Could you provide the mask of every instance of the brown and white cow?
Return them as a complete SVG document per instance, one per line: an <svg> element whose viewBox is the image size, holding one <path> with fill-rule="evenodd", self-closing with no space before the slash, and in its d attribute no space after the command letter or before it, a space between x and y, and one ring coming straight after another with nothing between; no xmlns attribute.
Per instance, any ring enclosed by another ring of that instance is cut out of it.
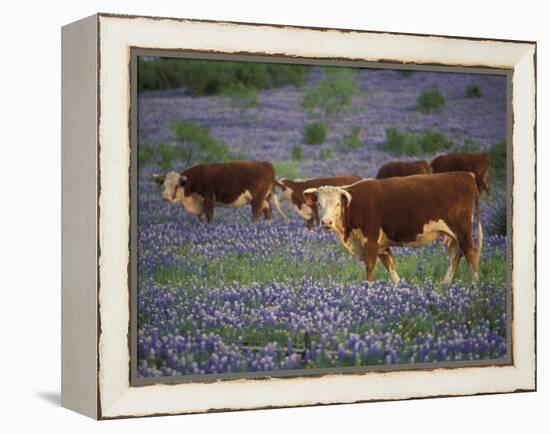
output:
<svg viewBox="0 0 550 434"><path fill-rule="evenodd" d="M439 173L461 171L472 172L475 176L477 187L480 193L484 190L490 196L489 174L490 164L490 157L488 153L450 153L448 154L440 155L432 160L431 165L433 173Z"/></svg>
<svg viewBox="0 0 550 434"><path fill-rule="evenodd" d="M277 197L274 193L275 171L273 165L268 162L244 161L230 161L221 163L206 163L193 165L182 172L171 171L164 175L153 175L156 182L163 185L164 189L162 195L163 199L175 204L181 203L186 211L197 216L201 220L206 216L207 222L212 223L215 206L231 207L238 208L250 203L252 208L252 221L257 221L263 211L266 220L270 220L272 215L270 203L272 197L276 209L285 219L286 217L280 207Z"/></svg>
<svg viewBox="0 0 550 434"><path fill-rule="evenodd" d="M342 243L354 255L365 262L368 282L373 282L376 261L378 256L396 284L399 280L390 251L390 246L404 246L421 247L430 243L443 233L452 239L448 249L450 263L442 283L450 285L462 254L465 255L471 268L473 281L478 281L478 266L483 237L479 213L479 195L473 174L465 171L431 175L415 175L407 177L397 177L380 180L364 180L345 187L324 186L303 191L306 203L317 203L321 225L325 228L337 232ZM472 238L473 209L477 207L478 246L474 245Z"/></svg>
<svg viewBox="0 0 550 434"><path fill-rule="evenodd" d="M432 173L432 169L429 163L424 160L417 160L415 161L392 161L385 164L378 171L376 178L379 179L383 179L393 177L401 177L419 174L428 174Z"/></svg>
<svg viewBox="0 0 550 434"><path fill-rule="evenodd" d="M319 219L316 204L307 205L303 193L305 189L316 188L324 185L341 186L351 184L362 179L361 177L352 175L346 176L339 176L319 178L301 179L294 179L282 178L275 181L277 186L281 188L284 196L290 203L295 210L307 223L307 228L312 229L315 224L319 225Z"/></svg>

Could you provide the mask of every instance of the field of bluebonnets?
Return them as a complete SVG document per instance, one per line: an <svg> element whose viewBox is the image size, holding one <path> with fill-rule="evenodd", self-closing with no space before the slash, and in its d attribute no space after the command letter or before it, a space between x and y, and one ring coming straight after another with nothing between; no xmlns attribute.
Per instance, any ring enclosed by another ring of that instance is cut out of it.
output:
<svg viewBox="0 0 550 434"><path fill-rule="evenodd" d="M140 63L139 122L138 269L138 375L142 377L451 361L498 359L507 355L506 223L504 170L506 158L506 84L504 76L437 72L408 72L379 69L353 70L315 67L246 65L245 69L231 62L150 59ZM163 201L151 174L172 169L181 170L195 162L242 158L273 161L278 176L307 177L347 174L374 177L381 164L393 159L430 159L441 152L488 150L493 158L493 196L482 200L482 218L485 235L478 287L473 286L466 261L462 260L452 286L440 286L448 261L444 246L438 241L426 248L393 248L393 255L402 281L395 287L379 262L374 285L366 285L364 266L341 246L335 234L319 229L308 231L303 220L283 201L288 221L275 214L271 222L250 223L250 206L239 209L216 208L213 224L200 223L181 207Z"/></svg>

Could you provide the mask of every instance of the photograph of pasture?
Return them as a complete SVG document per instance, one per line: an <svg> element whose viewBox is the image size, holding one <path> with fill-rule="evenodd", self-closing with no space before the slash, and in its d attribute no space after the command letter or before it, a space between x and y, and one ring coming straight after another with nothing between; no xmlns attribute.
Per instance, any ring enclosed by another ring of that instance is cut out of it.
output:
<svg viewBox="0 0 550 434"><path fill-rule="evenodd" d="M431 71L163 57L141 56L137 57L137 136L134 145L137 179L135 320L136 378L211 375L292 375L398 366L406 369L459 361L465 365L504 362L509 356L509 303L507 243L507 159L508 93L507 76L497 71Z"/></svg>

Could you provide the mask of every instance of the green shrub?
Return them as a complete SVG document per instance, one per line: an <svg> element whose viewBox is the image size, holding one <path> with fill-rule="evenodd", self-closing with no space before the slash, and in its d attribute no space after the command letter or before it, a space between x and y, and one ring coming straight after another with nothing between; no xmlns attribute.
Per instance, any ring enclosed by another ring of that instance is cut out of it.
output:
<svg viewBox="0 0 550 434"><path fill-rule="evenodd" d="M420 138L420 142L423 152L427 152L430 153L438 151L442 149L448 149L451 145L448 141L444 133L439 131L431 130L426 130L421 134Z"/></svg>
<svg viewBox="0 0 550 434"><path fill-rule="evenodd" d="M443 132L432 130L426 130L422 132L411 132L401 131L396 128L391 127L386 129L386 142L381 146L385 151L389 151L399 155L418 155L424 153L430 153L445 149L449 149L452 145Z"/></svg>
<svg viewBox="0 0 550 434"><path fill-rule="evenodd" d="M293 179L300 178L301 176L299 170L298 165L296 161L281 160L271 161L275 169L276 177L281 178L283 177Z"/></svg>
<svg viewBox="0 0 550 434"><path fill-rule="evenodd" d="M351 149L355 149L359 148L362 144L360 137L360 127L356 126L353 126L349 135L344 136L344 143Z"/></svg>
<svg viewBox="0 0 550 434"><path fill-rule="evenodd" d="M141 167L148 165L153 161L154 157L154 150L150 147L144 144L142 144L138 146L138 166Z"/></svg>
<svg viewBox="0 0 550 434"><path fill-rule="evenodd" d="M428 90L424 90L418 98L417 103L417 109L424 113L439 109L441 107L445 104L445 99L441 93L438 89L432 89Z"/></svg>
<svg viewBox="0 0 550 434"><path fill-rule="evenodd" d="M403 77L406 78L410 77L416 72L412 70L400 69L398 70L394 70Z"/></svg>
<svg viewBox="0 0 550 434"><path fill-rule="evenodd" d="M491 165L494 175L498 178L505 178L507 166L507 145L506 140L503 140L491 146L490 151Z"/></svg>
<svg viewBox="0 0 550 434"><path fill-rule="evenodd" d="M301 105L310 118L329 125L334 122L340 119L350 107L354 96L358 91L356 80L357 72L347 68L329 67L324 69L324 74L315 86L307 88L302 98Z"/></svg>
<svg viewBox="0 0 550 434"><path fill-rule="evenodd" d="M491 214L489 224L489 233L492 235L507 235L507 226L508 228L507 219L507 211L506 202L502 197L494 207Z"/></svg>
<svg viewBox="0 0 550 434"><path fill-rule="evenodd" d="M292 160L301 160L303 156L303 151L301 146L299 145L294 145L291 150L291 156Z"/></svg>
<svg viewBox="0 0 550 434"><path fill-rule="evenodd" d="M464 152L480 152L481 150L480 146L476 143L470 139L465 139L463 144L459 147L458 146L457 151Z"/></svg>
<svg viewBox="0 0 550 434"><path fill-rule="evenodd" d="M138 90L146 90L169 89L184 87L194 96L219 94L237 83L258 89L266 89L286 85L302 85L311 67L300 65L235 61L164 58L139 57L138 64Z"/></svg>
<svg viewBox="0 0 550 434"><path fill-rule="evenodd" d="M328 160L333 158L333 153L332 149L326 148L322 148L319 152L319 159L323 161Z"/></svg>
<svg viewBox="0 0 550 434"><path fill-rule="evenodd" d="M325 123L319 122L313 122L315 123L306 124L304 127L304 139L305 143L309 145L322 144L326 139L327 131L327 127Z"/></svg>
<svg viewBox="0 0 550 434"><path fill-rule="evenodd" d="M465 90L465 95L470 98L478 98L482 97L482 93L481 88L477 85L468 85Z"/></svg>
<svg viewBox="0 0 550 434"><path fill-rule="evenodd" d="M171 127L177 139L175 144L168 144L164 142L158 143L152 151L153 155L143 154L142 161L149 161L153 160L157 161L163 170L167 170L173 166L174 161L178 160L186 166L196 162L218 162L237 159L245 159L246 156L242 150L236 152L231 150L229 146L224 142L219 140L212 136L208 128L185 120L173 120Z"/></svg>
<svg viewBox="0 0 550 434"><path fill-rule="evenodd" d="M245 116L248 110L248 109L256 107L259 105L258 100L258 89L246 85L241 82L237 82L222 91L222 95L230 98L231 105L239 111L239 115L241 118Z"/></svg>

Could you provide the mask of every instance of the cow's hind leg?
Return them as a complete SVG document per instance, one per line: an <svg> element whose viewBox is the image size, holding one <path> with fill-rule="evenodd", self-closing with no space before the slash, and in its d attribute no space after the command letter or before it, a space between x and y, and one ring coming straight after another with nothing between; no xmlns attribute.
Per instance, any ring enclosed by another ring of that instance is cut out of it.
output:
<svg viewBox="0 0 550 434"><path fill-rule="evenodd" d="M395 266L391 252L389 248L386 248L383 252L378 254L378 256L381 261L390 274L393 282L395 284L399 283L400 279L396 271Z"/></svg>
<svg viewBox="0 0 550 434"><path fill-rule="evenodd" d="M263 195L257 195L252 198L251 202L252 214L252 221L254 222L258 221L261 215L264 210L264 205L265 201Z"/></svg>
<svg viewBox="0 0 550 434"><path fill-rule="evenodd" d="M466 258L469 264L471 270L473 283L476 285L479 277L478 273L479 253L473 242L471 235L471 229L459 237L460 247Z"/></svg>
<svg viewBox="0 0 550 434"><path fill-rule="evenodd" d="M447 247L449 256L449 266L442 282L443 285L448 286L452 281L460 260L462 256L462 252L459 244L457 240L449 236L450 242Z"/></svg>
<svg viewBox="0 0 550 434"><path fill-rule="evenodd" d="M270 204L268 200L265 200L264 203L263 212L265 220L271 220L272 218L272 212Z"/></svg>

